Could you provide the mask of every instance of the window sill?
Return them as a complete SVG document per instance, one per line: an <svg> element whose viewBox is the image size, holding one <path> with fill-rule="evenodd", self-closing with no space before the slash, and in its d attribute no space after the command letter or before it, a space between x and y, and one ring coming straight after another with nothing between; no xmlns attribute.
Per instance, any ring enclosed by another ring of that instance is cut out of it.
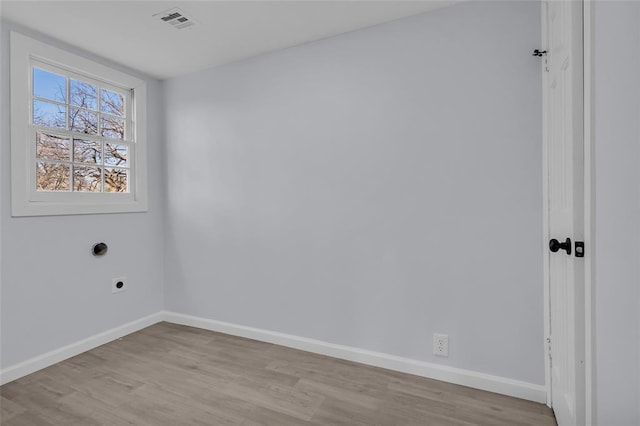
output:
<svg viewBox="0 0 640 426"><path fill-rule="evenodd" d="M144 212L148 211L148 206L146 201L112 202L106 203L97 202L93 203L79 203L67 202L61 203L37 201L30 201L26 202L12 202L12 217L37 216L74 215L111 213L125 213Z"/></svg>

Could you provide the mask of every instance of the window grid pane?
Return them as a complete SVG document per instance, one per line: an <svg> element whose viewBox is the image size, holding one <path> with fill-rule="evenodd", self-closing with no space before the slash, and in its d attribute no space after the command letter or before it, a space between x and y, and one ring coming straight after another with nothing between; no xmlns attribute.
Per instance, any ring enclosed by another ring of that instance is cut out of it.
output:
<svg viewBox="0 0 640 426"><path fill-rule="evenodd" d="M121 117L125 117L125 100L123 95L114 92L103 88L100 92L101 101L100 102L100 111L104 113Z"/></svg>
<svg viewBox="0 0 640 426"><path fill-rule="evenodd" d="M33 85L32 98L32 124L42 127L84 135L80 137L36 131L36 191L112 192L129 193L129 153L131 141L127 141L129 117L127 113L128 109L129 97L110 89L104 87L98 82L82 81L61 72L55 72L32 66ZM114 143L104 141L110 138Z"/></svg>
<svg viewBox="0 0 640 426"><path fill-rule="evenodd" d="M111 166L126 167L128 166L128 146L126 145L111 143L104 143L104 161L105 165Z"/></svg>
<svg viewBox="0 0 640 426"><path fill-rule="evenodd" d="M74 156L73 161L79 163L98 164L102 164L103 158L102 142L74 138L73 145Z"/></svg>
<svg viewBox="0 0 640 426"><path fill-rule="evenodd" d="M77 80L71 78L70 83L70 104L74 106L83 108L94 111L97 111L98 101L98 90L96 86L92 84Z"/></svg>
<svg viewBox="0 0 640 426"><path fill-rule="evenodd" d="M110 168L105 168L104 171L105 179L105 183L104 187L106 192L129 192L128 183L128 169Z"/></svg>
<svg viewBox="0 0 640 426"><path fill-rule="evenodd" d="M73 192L102 192L102 174L103 172L101 167L93 167L82 165L73 165Z"/></svg>
<svg viewBox="0 0 640 426"><path fill-rule="evenodd" d="M53 134L37 132L36 135L36 159L43 159L65 161L70 161L70 147L69 138Z"/></svg>
<svg viewBox="0 0 640 426"><path fill-rule="evenodd" d="M69 192L70 171L69 173L70 168L68 164L64 164L48 162L38 162L36 165L36 183L38 191L58 191Z"/></svg>
<svg viewBox="0 0 640 426"><path fill-rule="evenodd" d="M34 98L32 104L32 123L35 125L56 129L66 129L66 115L67 109L65 104L44 101Z"/></svg>
<svg viewBox="0 0 640 426"><path fill-rule="evenodd" d="M98 113L81 108L71 107L70 110L70 130L80 133L89 134L97 134L98 124Z"/></svg>
<svg viewBox="0 0 640 426"><path fill-rule="evenodd" d="M67 78L63 75L40 69L34 66L32 76L32 86L33 90L32 94L34 98L38 98L46 100L50 100L62 103L66 103L67 95Z"/></svg>
<svg viewBox="0 0 640 426"><path fill-rule="evenodd" d="M125 139L125 121L122 117L117 117L105 114L100 114L101 126L101 136L112 139L117 139L121 140Z"/></svg>

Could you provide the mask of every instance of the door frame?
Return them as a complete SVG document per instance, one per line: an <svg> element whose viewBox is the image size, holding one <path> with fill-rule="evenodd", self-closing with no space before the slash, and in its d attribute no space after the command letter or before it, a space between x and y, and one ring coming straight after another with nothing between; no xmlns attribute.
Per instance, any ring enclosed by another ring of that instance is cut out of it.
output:
<svg viewBox="0 0 640 426"><path fill-rule="evenodd" d="M597 424L596 397L596 363L595 286L595 190L595 138L594 125L595 121L594 94L594 28L595 0L584 0L583 5L583 29L584 91L583 96L584 108L583 129L584 139L584 233L586 250L584 259L585 277L585 322L584 326L585 334L585 421L588 426Z"/></svg>
<svg viewBox="0 0 640 426"><path fill-rule="evenodd" d="M595 345L596 341L595 334L595 207L594 127L594 72L594 0L581 0L583 4L583 37L582 41L583 57L583 112L584 162L584 233L585 251L583 260L584 272L584 333L585 350L584 359L585 409L584 418L587 426L597 424L596 399L596 377L595 370L596 358ZM543 113L543 163L543 289L544 311L544 342L545 385L547 396L547 405L551 407L551 366L547 338L550 334L549 258L547 245L549 236L548 205L548 164L547 160L546 119ZM541 25L542 50L546 49L548 43L546 35L547 1L542 0ZM542 84L542 103L546 104L546 90Z"/></svg>

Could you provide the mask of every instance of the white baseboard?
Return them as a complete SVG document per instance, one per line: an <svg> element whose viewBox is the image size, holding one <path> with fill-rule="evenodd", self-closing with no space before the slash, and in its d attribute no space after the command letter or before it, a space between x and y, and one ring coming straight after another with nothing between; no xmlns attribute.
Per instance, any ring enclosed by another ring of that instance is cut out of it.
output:
<svg viewBox="0 0 640 426"><path fill-rule="evenodd" d="M0 371L0 385L7 383L32 373L159 322L163 321L195 327L279 345L333 357L452 383L542 403L546 402L546 390L544 386L452 367L439 365L372 351L291 335L171 312L161 311L63 347L14 365Z"/></svg>
<svg viewBox="0 0 640 426"><path fill-rule="evenodd" d="M0 371L0 385L7 383L82 353L159 322L163 321L164 313L159 312L106 331L82 340L24 361L9 367Z"/></svg>
<svg viewBox="0 0 640 426"><path fill-rule="evenodd" d="M545 386L452 367L429 363L382 353L366 350L265 330L171 312L163 312L163 319L168 322L195 327L279 345L333 357L438 380L524 399L540 403L546 403L547 397Z"/></svg>

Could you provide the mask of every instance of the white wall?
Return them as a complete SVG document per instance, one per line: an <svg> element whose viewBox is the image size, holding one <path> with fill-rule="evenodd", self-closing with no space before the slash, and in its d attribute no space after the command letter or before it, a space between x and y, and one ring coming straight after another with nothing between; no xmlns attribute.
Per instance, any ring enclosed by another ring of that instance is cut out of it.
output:
<svg viewBox="0 0 640 426"><path fill-rule="evenodd" d="M166 307L173 311L432 362L540 384L544 383L542 279L541 110L540 63L530 52L540 44L540 8L536 2L475 3L456 6L165 81L167 193ZM435 331L450 334L450 358L433 357L431 337Z"/></svg>
<svg viewBox="0 0 640 426"><path fill-rule="evenodd" d="M595 10L595 114L596 227L596 354L598 409L599 424L608 426L640 424L640 293L638 289L640 283L640 138L640 2L597 2Z"/></svg>
<svg viewBox="0 0 640 426"><path fill-rule="evenodd" d="M2 104L1 127L1 252L1 368L7 368L17 363L158 311L162 309L162 290L163 198L161 184L161 127L160 122L161 86L158 81L146 78L148 85L149 191L150 207L148 213L14 218L10 217L10 120L8 100L10 91L9 70L9 29L17 29L27 35L80 54L77 49L58 43L3 21L1 31L0 53L2 70L0 84ZM111 277L129 276L129 291L116 295L111 295ZM105 258L94 258L90 253L91 246L97 241L105 241L111 246ZM83 55L122 70L122 68L88 54Z"/></svg>

